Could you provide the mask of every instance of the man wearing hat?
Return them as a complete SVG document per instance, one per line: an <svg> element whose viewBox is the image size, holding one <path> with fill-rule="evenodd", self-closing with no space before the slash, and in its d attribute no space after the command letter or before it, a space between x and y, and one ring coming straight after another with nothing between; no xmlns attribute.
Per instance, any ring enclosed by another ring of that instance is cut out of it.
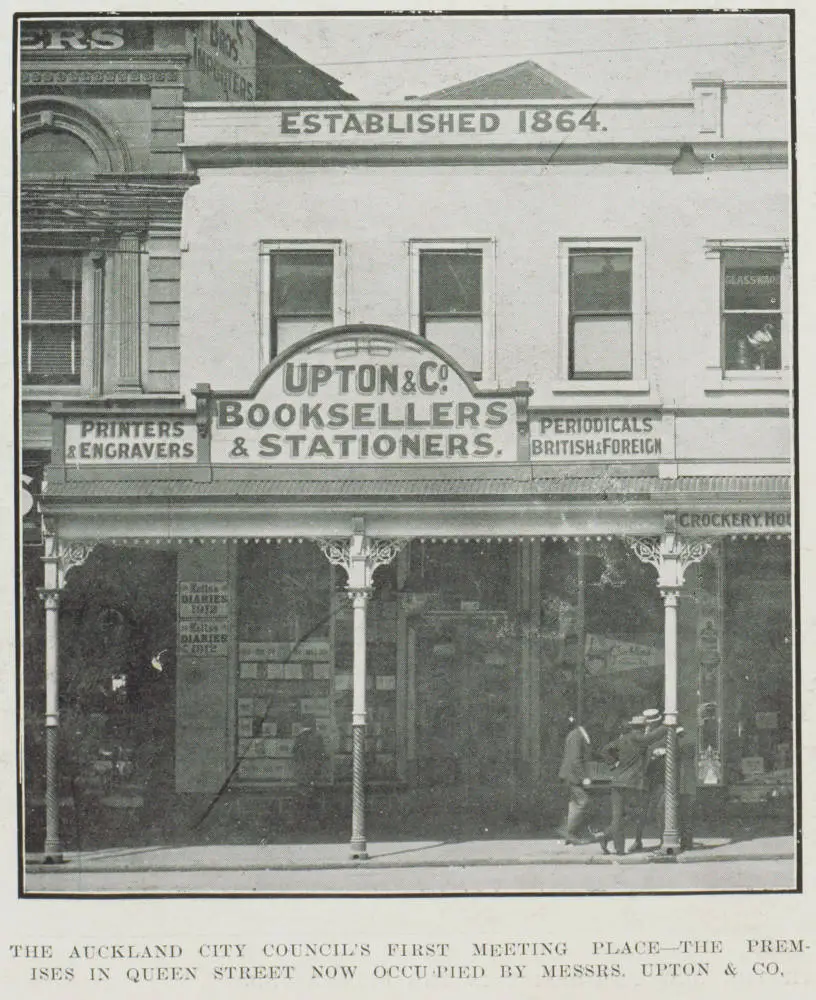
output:
<svg viewBox="0 0 816 1000"><path fill-rule="evenodd" d="M629 849L629 853L644 851L643 840L644 831L651 811L657 813L664 794L665 774L665 739L658 744L651 747L646 756L644 785L636 815L635 842ZM643 713L646 734L654 731L662 722L662 714L656 708L648 708Z"/></svg>
<svg viewBox="0 0 816 1000"><path fill-rule="evenodd" d="M641 714L630 720L626 731L604 748L602 754L611 764L611 816L609 826L597 836L603 853L608 854L608 843L612 839L616 854L621 855L625 853L625 830L624 825L626 812L638 807L645 784L646 759L651 747L664 739L666 730L661 724L647 726L647 719Z"/></svg>

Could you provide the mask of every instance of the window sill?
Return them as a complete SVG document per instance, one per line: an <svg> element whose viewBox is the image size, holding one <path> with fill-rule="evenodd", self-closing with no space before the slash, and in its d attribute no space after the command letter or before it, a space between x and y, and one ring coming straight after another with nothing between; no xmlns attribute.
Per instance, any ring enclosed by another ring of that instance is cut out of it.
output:
<svg viewBox="0 0 816 1000"><path fill-rule="evenodd" d="M753 370L725 372L718 367L708 369L705 375L703 389L707 393L750 392L780 392L789 393L791 389L791 374L789 370L773 371L757 371Z"/></svg>
<svg viewBox="0 0 816 1000"><path fill-rule="evenodd" d="M599 379L597 380L580 380L562 381L552 384L551 389L553 393L600 394L650 394L651 386L648 380L609 380Z"/></svg>

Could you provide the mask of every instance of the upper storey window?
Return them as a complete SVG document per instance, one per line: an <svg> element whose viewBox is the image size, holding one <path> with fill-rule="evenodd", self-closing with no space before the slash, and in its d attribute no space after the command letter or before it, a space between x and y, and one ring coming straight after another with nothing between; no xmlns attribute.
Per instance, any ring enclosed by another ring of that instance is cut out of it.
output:
<svg viewBox="0 0 816 1000"><path fill-rule="evenodd" d="M590 247L569 250L569 379L632 379L633 372L633 262L631 249Z"/></svg>
<svg viewBox="0 0 816 1000"><path fill-rule="evenodd" d="M419 257L420 293L420 334L437 344L453 356L470 372L481 372L482 312L482 251L477 250L422 250Z"/></svg>
<svg viewBox="0 0 816 1000"><path fill-rule="evenodd" d="M490 380L495 377L495 354L493 312L493 277L494 245L491 240L462 241L412 241L410 245L411 265L411 328L450 354L471 376Z"/></svg>
<svg viewBox="0 0 816 1000"><path fill-rule="evenodd" d="M340 241L265 241L260 244L261 262L261 317L263 336L261 354L263 365L309 335L345 322L345 277L343 245Z"/></svg>
<svg viewBox="0 0 816 1000"><path fill-rule="evenodd" d="M23 256L21 272L21 362L23 383L27 385L79 385L82 379L82 350L83 261L80 255L56 254L48 256Z"/></svg>
<svg viewBox="0 0 816 1000"><path fill-rule="evenodd" d="M726 371L779 371L782 366L782 319L781 288L782 254L779 250L728 249L721 252L721 327L723 366Z"/></svg>
<svg viewBox="0 0 816 1000"><path fill-rule="evenodd" d="M271 289L271 338L272 354L277 355L307 335L333 325L333 255L331 251L309 250L278 251L270 255Z"/></svg>

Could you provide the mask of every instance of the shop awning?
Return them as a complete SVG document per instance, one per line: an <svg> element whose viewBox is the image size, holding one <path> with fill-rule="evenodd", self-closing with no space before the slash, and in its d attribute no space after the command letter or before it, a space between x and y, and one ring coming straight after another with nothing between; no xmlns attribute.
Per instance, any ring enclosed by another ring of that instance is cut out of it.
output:
<svg viewBox="0 0 816 1000"><path fill-rule="evenodd" d="M43 498L43 509L58 509L67 501L95 505L117 499L130 502L162 500L189 503L199 499L232 501L304 498L415 498L440 497L547 498L590 498L612 501L631 499L657 499L662 506L675 502L706 501L787 502L791 498L792 479L786 476L700 476L672 479L644 476L623 476L610 472L576 475L567 470L558 473L526 467L446 471L438 469L357 469L344 475L340 470L286 468L251 478L218 477L206 482L183 479L116 478L110 479L69 478L64 482L48 481Z"/></svg>

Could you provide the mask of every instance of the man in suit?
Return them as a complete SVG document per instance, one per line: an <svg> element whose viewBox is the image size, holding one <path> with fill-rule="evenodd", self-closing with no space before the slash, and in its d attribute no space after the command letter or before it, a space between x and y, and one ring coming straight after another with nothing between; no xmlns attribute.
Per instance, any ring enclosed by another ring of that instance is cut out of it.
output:
<svg viewBox="0 0 816 1000"><path fill-rule="evenodd" d="M570 716L569 721L571 727L566 737L563 758L557 777L568 785L569 793L567 818L564 830L564 843L574 845L590 843L590 839L584 836L581 828L590 800L587 788L591 782L587 767L590 756L590 738L585 728L576 717Z"/></svg>
<svg viewBox="0 0 816 1000"><path fill-rule="evenodd" d="M643 836L651 812L659 816L661 804L664 800L665 768L665 756L666 752L665 739L658 744L652 746L647 754L644 778L644 786L637 809L635 840L628 853L644 852ZM657 709L651 708L643 712L646 733L653 732L662 722L662 715Z"/></svg>
<svg viewBox="0 0 816 1000"><path fill-rule="evenodd" d="M625 815L640 807L640 798L644 790L647 758L651 748L665 738L665 726L659 725L647 728L645 717L641 715L630 720L627 730L603 749L602 754L612 764L611 801L611 816L609 825L597 836L602 852L608 854L608 843L612 839L617 855L625 854Z"/></svg>

